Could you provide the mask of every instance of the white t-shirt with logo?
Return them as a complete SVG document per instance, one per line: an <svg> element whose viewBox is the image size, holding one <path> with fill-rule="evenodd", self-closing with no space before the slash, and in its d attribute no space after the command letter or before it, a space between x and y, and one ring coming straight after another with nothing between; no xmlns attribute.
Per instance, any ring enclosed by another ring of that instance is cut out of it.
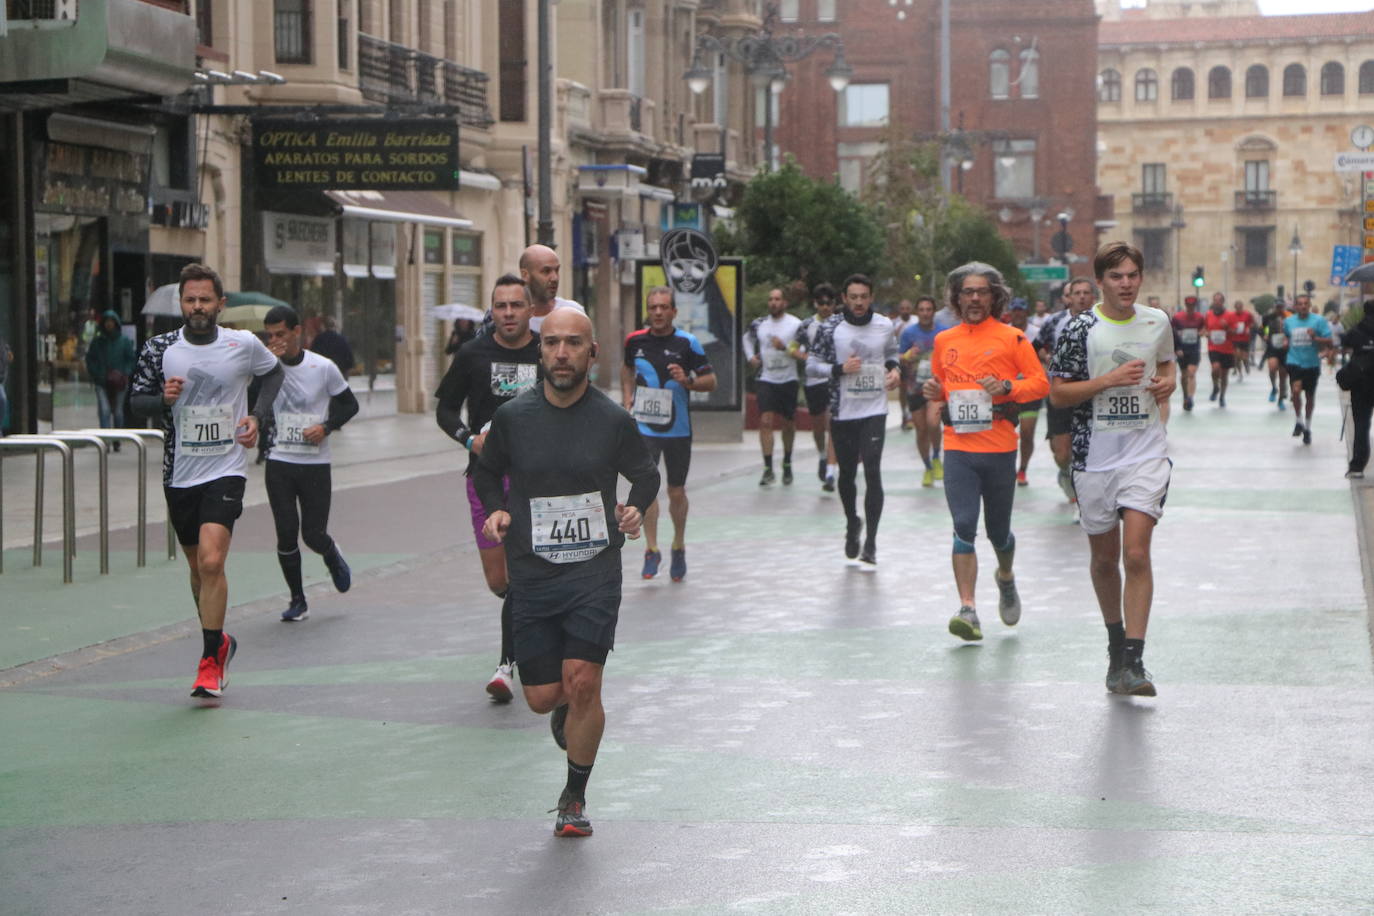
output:
<svg viewBox="0 0 1374 916"><path fill-rule="evenodd" d="M782 384L798 380L797 361L786 349L795 339L802 320L784 311L777 319L768 314L754 321L744 339L746 360L758 356L761 362L757 378L758 381L776 384ZM775 346L774 341L782 342L782 349Z"/></svg>
<svg viewBox="0 0 1374 916"><path fill-rule="evenodd" d="M274 420L275 434L269 456L272 460L298 464L328 464L331 459L328 435L317 445L311 444L303 438L303 429L325 422L330 398L343 392L348 386L336 364L329 359L307 350L302 352L302 361L294 366L283 362L284 380L274 405Z"/></svg>
<svg viewBox="0 0 1374 916"><path fill-rule="evenodd" d="M194 346L181 336L162 353L162 378L180 377L185 380L180 396L172 406L174 454L170 487L189 488L226 476L246 477L247 451L234 440L239 422L248 416L247 389L253 377L270 373L279 361L252 332L219 327L214 343Z"/></svg>
<svg viewBox="0 0 1374 916"><path fill-rule="evenodd" d="M575 310L582 314L586 314L585 308L579 303L573 300L565 299L559 297L555 297L552 311L563 308L570 308ZM530 321L530 328L533 333L538 334L542 326L542 322L546 316L536 316L532 315Z"/></svg>

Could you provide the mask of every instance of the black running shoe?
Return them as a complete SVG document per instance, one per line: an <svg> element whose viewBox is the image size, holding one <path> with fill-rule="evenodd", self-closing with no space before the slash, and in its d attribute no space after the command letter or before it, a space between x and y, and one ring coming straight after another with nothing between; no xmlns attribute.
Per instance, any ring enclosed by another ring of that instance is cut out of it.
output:
<svg viewBox="0 0 1374 916"><path fill-rule="evenodd" d="M559 748L566 751L567 747L565 732L565 728L568 711L568 704L563 704L553 710L550 717L550 729L553 737Z"/></svg>
<svg viewBox="0 0 1374 916"><path fill-rule="evenodd" d="M560 798L559 805L555 810L558 814L554 830L555 837L563 838L578 838L592 836L593 829L585 812L585 800L571 798L566 791Z"/></svg>
<svg viewBox="0 0 1374 916"><path fill-rule="evenodd" d="M348 591L351 586L351 570L336 543L332 550L324 556L324 561L330 573L333 584L337 591L341 593Z"/></svg>
<svg viewBox="0 0 1374 916"><path fill-rule="evenodd" d="M1304 427L1302 435L1302 441L1304 445L1310 445L1312 440L1310 429Z"/></svg>
<svg viewBox="0 0 1374 916"><path fill-rule="evenodd" d="M1116 693L1123 695L1152 697L1158 695L1151 675L1143 666L1143 662L1138 659L1132 663L1121 666Z"/></svg>
<svg viewBox="0 0 1374 916"><path fill-rule="evenodd" d="M307 619L309 615L306 599L302 596L292 596L289 607L281 615L281 620L285 622L298 622Z"/></svg>
<svg viewBox="0 0 1374 916"><path fill-rule="evenodd" d="M860 548L860 537L863 527L862 519L856 516L847 520L847 529L845 541L845 554L848 559L855 559L859 556Z"/></svg>
<svg viewBox="0 0 1374 916"><path fill-rule="evenodd" d="M818 460L818 478L823 484L826 479L827 463L826 459L823 457Z"/></svg>
<svg viewBox="0 0 1374 916"><path fill-rule="evenodd" d="M836 488L836 482L834 476L831 475L827 475L824 480L822 487L823 492L834 492Z"/></svg>
<svg viewBox="0 0 1374 916"><path fill-rule="evenodd" d="M1291 435L1294 437L1300 437L1304 431L1304 426L1301 421L1296 423Z"/></svg>
<svg viewBox="0 0 1374 916"><path fill-rule="evenodd" d="M784 463L783 468L782 483L785 485L793 484L794 478L792 467L790 463Z"/></svg>
<svg viewBox="0 0 1374 916"><path fill-rule="evenodd" d="M859 557L860 561L866 564L872 565L876 565L876 542L872 539L866 539Z"/></svg>
<svg viewBox="0 0 1374 916"><path fill-rule="evenodd" d="M765 468L759 482L759 486L767 486L772 484L777 480L773 470L770 468Z"/></svg>

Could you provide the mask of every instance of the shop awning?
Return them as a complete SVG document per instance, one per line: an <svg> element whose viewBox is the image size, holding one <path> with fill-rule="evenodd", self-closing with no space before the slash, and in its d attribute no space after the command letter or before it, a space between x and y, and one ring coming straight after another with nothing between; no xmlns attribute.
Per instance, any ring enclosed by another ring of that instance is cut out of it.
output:
<svg viewBox="0 0 1374 916"><path fill-rule="evenodd" d="M473 222L464 218L433 194L416 191L332 191L325 191L326 196L339 205L344 216L377 221L402 222L465 229L473 228Z"/></svg>

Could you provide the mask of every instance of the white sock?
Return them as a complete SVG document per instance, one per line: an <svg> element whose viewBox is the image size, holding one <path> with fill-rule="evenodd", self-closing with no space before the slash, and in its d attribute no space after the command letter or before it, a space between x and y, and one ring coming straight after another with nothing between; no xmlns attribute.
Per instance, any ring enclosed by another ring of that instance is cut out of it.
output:
<svg viewBox="0 0 1374 916"><path fill-rule="evenodd" d="M838 464L828 464L827 467L827 477L836 477L838 472Z"/></svg>

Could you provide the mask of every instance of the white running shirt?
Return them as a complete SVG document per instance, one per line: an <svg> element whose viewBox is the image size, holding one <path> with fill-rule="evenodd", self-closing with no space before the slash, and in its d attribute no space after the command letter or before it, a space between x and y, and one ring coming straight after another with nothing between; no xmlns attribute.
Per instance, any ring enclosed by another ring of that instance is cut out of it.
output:
<svg viewBox="0 0 1374 916"><path fill-rule="evenodd" d="M318 445L309 444L302 436L304 428L322 423L327 417L330 398L341 393L349 387L334 361L304 349L302 362L294 365L283 362L284 379L274 405L275 434L269 456L273 460L298 464L328 464L331 459L328 434Z"/></svg>
<svg viewBox="0 0 1374 916"><path fill-rule="evenodd" d="M744 338L745 360L758 356L762 363L756 380L774 384L780 384L797 381L798 361L786 349L795 339L801 320L795 316L785 312L777 318L767 315L754 320ZM773 340L781 341L784 349L776 349Z"/></svg>

